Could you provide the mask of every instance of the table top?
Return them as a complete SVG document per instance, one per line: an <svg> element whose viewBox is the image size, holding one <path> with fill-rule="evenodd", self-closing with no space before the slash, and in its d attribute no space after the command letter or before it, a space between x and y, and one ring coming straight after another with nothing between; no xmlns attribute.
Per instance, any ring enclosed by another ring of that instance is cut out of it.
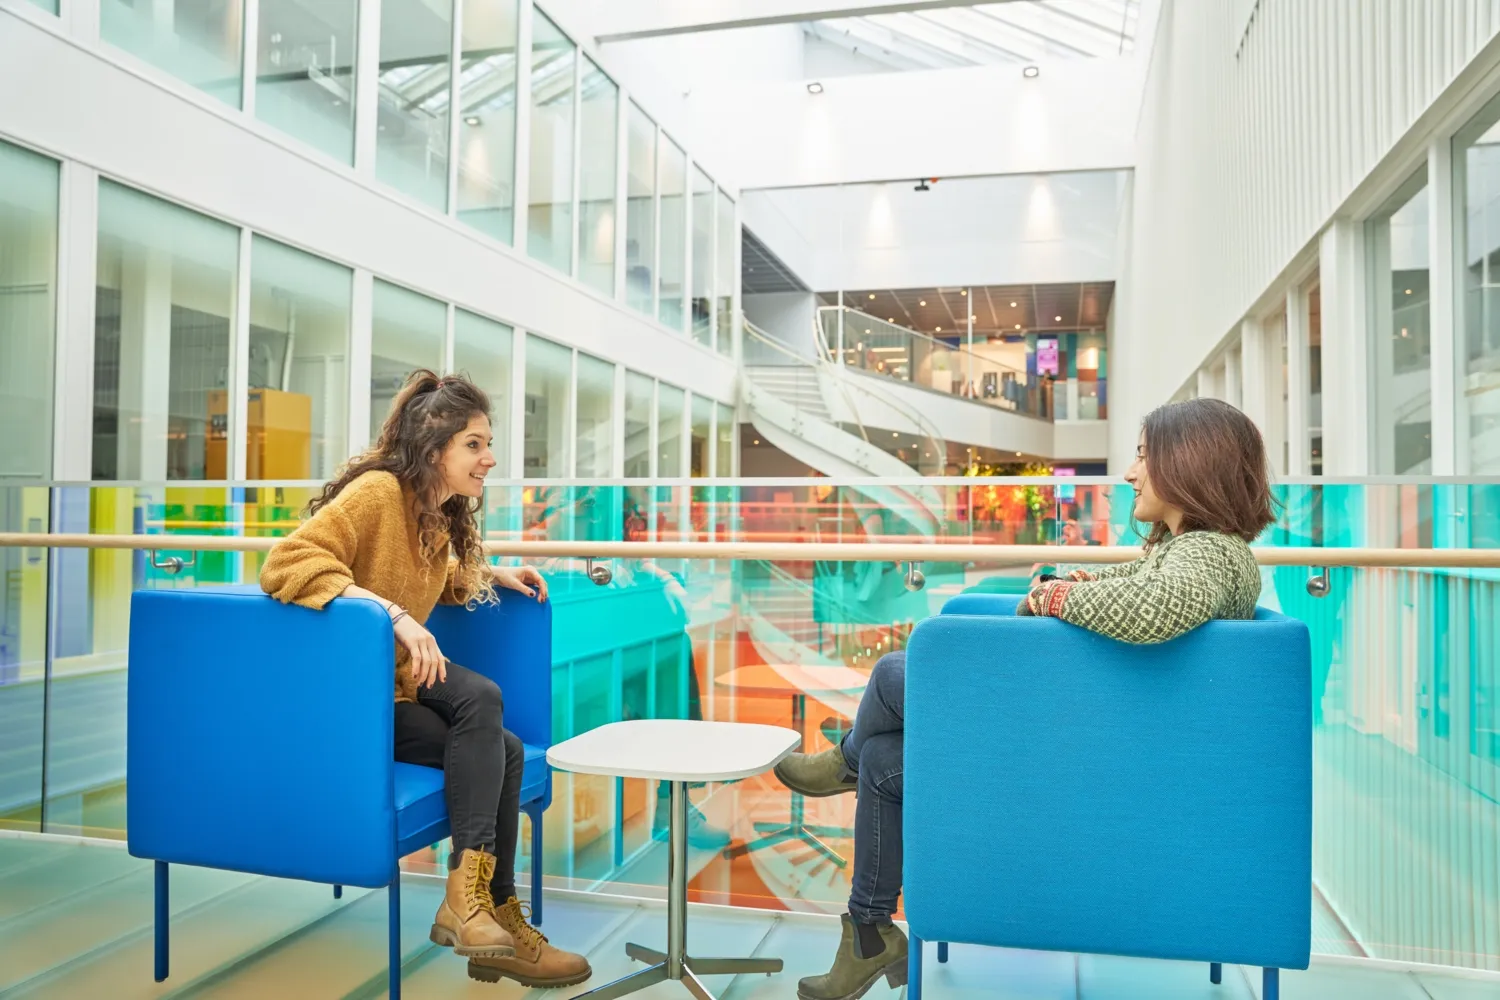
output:
<svg viewBox="0 0 1500 1000"><path fill-rule="evenodd" d="M740 692L749 694L788 695L806 694L814 696L832 694L858 695L868 686L869 674L841 665L753 664L736 668L716 678L716 684Z"/></svg>
<svg viewBox="0 0 1500 1000"><path fill-rule="evenodd" d="M546 755L550 766L578 773L679 781L728 781L753 776L769 770L801 744L801 735L788 728L756 724L678 720L633 720L607 724L553 746Z"/></svg>

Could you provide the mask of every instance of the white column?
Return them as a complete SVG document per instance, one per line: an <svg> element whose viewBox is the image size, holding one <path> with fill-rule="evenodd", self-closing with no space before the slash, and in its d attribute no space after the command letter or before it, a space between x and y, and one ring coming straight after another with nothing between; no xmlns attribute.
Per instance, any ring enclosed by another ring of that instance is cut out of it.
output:
<svg viewBox="0 0 1500 1000"><path fill-rule="evenodd" d="M1287 292L1286 311L1287 380L1286 432L1287 448L1286 475L1303 478L1310 474L1310 446L1308 410L1310 388L1308 358L1307 297L1301 287L1294 286Z"/></svg>
<svg viewBox="0 0 1500 1000"><path fill-rule="evenodd" d="M616 479L624 478L626 403L626 370L624 365L616 364L614 368L614 377L611 416L612 424L612 459L609 477Z"/></svg>
<svg viewBox="0 0 1500 1000"><path fill-rule="evenodd" d="M1223 387L1224 391L1223 400L1238 408L1243 408L1242 356L1240 348L1233 345L1226 354L1225 358Z"/></svg>
<svg viewBox="0 0 1500 1000"><path fill-rule="evenodd" d="M253 235L249 229L241 229L239 238L233 324L231 335L231 362L227 380L228 386L226 438L227 467L230 479L241 481L247 478L248 462L248 393L249 371Z"/></svg>
<svg viewBox="0 0 1500 1000"><path fill-rule="evenodd" d="M171 357L172 262L165 252L152 248L125 255L121 269L119 362L117 408L117 477L159 483L167 478L167 439Z"/></svg>
<svg viewBox="0 0 1500 1000"><path fill-rule="evenodd" d="M254 117L258 66L258 44L259 0L246 0L244 7L242 53L242 86L241 111L248 117Z"/></svg>
<svg viewBox="0 0 1500 1000"><path fill-rule="evenodd" d="M464 116L461 102L460 81L462 65L463 14L464 0L452 0L452 36L450 54L449 118L447 176L447 214L451 217L456 216L459 202L458 188L459 166L459 138Z"/></svg>
<svg viewBox="0 0 1500 1000"><path fill-rule="evenodd" d="M1198 370L1196 385L1196 398L1216 398L1213 385L1213 374L1211 368L1206 365Z"/></svg>
<svg viewBox="0 0 1500 1000"><path fill-rule="evenodd" d="M510 390L508 396L511 420L509 430L510 438L508 479L519 480L525 477L524 458L526 403L525 381L527 346L526 331L516 326L512 331L513 340Z"/></svg>
<svg viewBox="0 0 1500 1000"><path fill-rule="evenodd" d="M575 277L580 273L581 240L583 235L580 205L582 166L582 68L584 57L582 50L575 47L573 63L573 79L572 154L570 193L571 253L569 274Z"/></svg>
<svg viewBox="0 0 1500 1000"><path fill-rule="evenodd" d="M69 33L76 41L88 46L98 43L100 32L100 14L101 0L64 0L61 11Z"/></svg>
<svg viewBox="0 0 1500 1000"><path fill-rule="evenodd" d="M575 349L570 352L570 369L562 408L562 445L565 457L562 464L566 478L577 478L578 441L577 428L577 411L579 402L578 383L578 351ZM555 425L555 419L552 415L553 409L549 404L549 425Z"/></svg>
<svg viewBox="0 0 1500 1000"><path fill-rule="evenodd" d="M527 251L529 216L531 149L531 84L534 7L531 2L520 2L517 37L517 72L515 133L514 221L514 247L524 255Z"/></svg>
<svg viewBox="0 0 1500 1000"><path fill-rule="evenodd" d="M619 302L626 298L626 276L628 189L628 140L629 118L631 103L628 94L622 86L618 93L616 132L617 140L616 153L615 225L614 234L614 298Z"/></svg>
<svg viewBox="0 0 1500 1000"><path fill-rule="evenodd" d="M359 6L355 71L355 171L368 178L374 176L377 143L378 121L381 0L362 0Z"/></svg>
<svg viewBox="0 0 1500 1000"><path fill-rule="evenodd" d="M455 307L450 303L445 306L445 327L440 374L447 374L453 372L454 368L455 342Z"/></svg>
<svg viewBox="0 0 1500 1000"><path fill-rule="evenodd" d="M1458 394L1460 366L1457 347L1462 270L1456 265L1464 251L1456 237L1454 222L1456 203L1451 138L1440 136L1428 148L1428 179L1430 200L1428 218L1431 428L1431 474L1440 476L1468 474L1468 447L1469 429L1465 402Z"/></svg>
<svg viewBox="0 0 1500 1000"><path fill-rule="evenodd" d="M1365 281L1363 225L1351 219L1336 219L1325 231L1320 242L1322 446L1323 472L1328 475L1366 476L1370 465L1369 362L1369 338L1365 320L1368 311Z"/></svg>
<svg viewBox="0 0 1500 1000"><path fill-rule="evenodd" d="M1267 336L1263 323L1258 318L1248 317L1240 325L1240 407L1259 429L1269 451L1272 446L1269 417L1271 408L1269 359L1266 348ZM1279 456L1272 456L1273 467Z"/></svg>
<svg viewBox="0 0 1500 1000"><path fill-rule="evenodd" d="M374 279L371 271L356 269L353 275L353 294L351 306L351 326L349 344L348 442L347 446L349 455L358 454L370 445L373 302Z"/></svg>
<svg viewBox="0 0 1500 1000"><path fill-rule="evenodd" d="M96 329L98 192L98 171L74 161L64 160L61 165L59 214L58 285L54 395L52 479L87 482L92 475L94 361Z"/></svg>

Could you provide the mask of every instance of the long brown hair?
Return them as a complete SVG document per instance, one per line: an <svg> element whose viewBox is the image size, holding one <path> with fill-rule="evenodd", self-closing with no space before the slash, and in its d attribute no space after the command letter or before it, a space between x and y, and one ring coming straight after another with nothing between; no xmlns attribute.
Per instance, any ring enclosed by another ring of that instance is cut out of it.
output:
<svg viewBox="0 0 1500 1000"><path fill-rule="evenodd" d="M459 563L454 582L456 591L468 595L470 604L493 600L477 518L478 500L455 493L440 505L435 502L443 490L442 473L437 460L454 436L462 432L475 415L492 413L488 395L462 375L439 376L431 370L419 369L411 373L392 404L374 446L350 460L310 503L307 511L312 515L331 501L356 477L371 471L389 471L414 494L422 557L431 560L446 543Z"/></svg>
<svg viewBox="0 0 1500 1000"><path fill-rule="evenodd" d="M1237 408L1218 399L1198 398L1162 406L1148 413L1143 423L1147 477L1156 495L1164 502L1183 510L1182 531L1213 531L1238 536L1249 543L1276 520L1279 504L1270 492L1270 471L1263 439L1255 424ZM1164 521L1153 524L1146 544L1153 547L1171 535Z"/></svg>

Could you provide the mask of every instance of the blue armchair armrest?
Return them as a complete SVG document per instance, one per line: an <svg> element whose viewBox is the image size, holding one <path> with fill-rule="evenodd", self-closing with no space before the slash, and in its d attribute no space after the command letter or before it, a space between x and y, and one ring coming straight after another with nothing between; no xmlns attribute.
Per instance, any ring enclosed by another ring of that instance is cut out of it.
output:
<svg viewBox="0 0 1500 1000"><path fill-rule="evenodd" d="M1014 615L1021 599L1021 595L1002 594L963 594L950 599L943 607L941 613L945 615L956 615L979 616Z"/></svg>
<svg viewBox="0 0 1500 1000"><path fill-rule="evenodd" d="M920 623L909 642L906 672L905 759L905 908L914 935L927 940L1306 969L1310 950L1311 864L1311 724L1308 632L1303 624L1262 609L1253 621L1216 621L1160 646L1128 646L1053 619L947 613Z"/></svg>
<svg viewBox="0 0 1500 1000"><path fill-rule="evenodd" d="M280 604L253 586L140 591L132 596L127 719L128 843L137 857L277 876L373 887L389 884L397 869L393 780L393 637L386 612L374 601L340 598L320 612Z"/></svg>

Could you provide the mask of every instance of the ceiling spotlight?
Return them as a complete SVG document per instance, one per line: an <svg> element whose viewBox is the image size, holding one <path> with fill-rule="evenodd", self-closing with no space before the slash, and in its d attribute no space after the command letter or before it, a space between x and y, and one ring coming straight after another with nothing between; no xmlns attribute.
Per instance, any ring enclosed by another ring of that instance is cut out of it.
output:
<svg viewBox="0 0 1500 1000"><path fill-rule="evenodd" d="M1038 77L1040 71L1038 66L1034 65L1029 65L1023 68L1023 77L1027 79L1033 79Z"/></svg>
<svg viewBox="0 0 1500 1000"><path fill-rule="evenodd" d="M961 290L961 296L967 296L967 290Z"/></svg>
<svg viewBox="0 0 1500 1000"><path fill-rule="evenodd" d="M473 115L466 116L464 120L466 124L472 127L477 127L482 125L482 120L479 116Z"/></svg>
<svg viewBox="0 0 1500 1000"><path fill-rule="evenodd" d="M1411 289L1405 289L1405 294L1409 295L1413 294L1413 290Z"/></svg>
<svg viewBox="0 0 1500 1000"><path fill-rule="evenodd" d="M920 300L919 302L919 306L921 307L925 307L928 303L924 300Z"/></svg>
<svg viewBox="0 0 1500 1000"><path fill-rule="evenodd" d="M1016 308L1018 304L1017 302L1013 301L1009 303L1011 308Z"/></svg>
<svg viewBox="0 0 1500 1000"><path fill-rule="evenodd" d="M914 188L915 191L921 192L925 192L930 190L929 182L925 179L921 179L917 183Z"/></svg>
<svg viewBox="0 0 1500 1000"><path fill-rule="evenodd" d="M870 300L874 300L876 298L876 294L871 292L868 296Z"/></svg>
<svg viewBox="0 0 1500 1000"><path fill-rule="evenodd" d="M807 90L810 94L817 95L824 93L824 86L819 82L814 81L807 84Z"/></svg>
<svg viewBox="0 0 1500 1000"><path fill-rule="evenodd" d="M1059 316L1055 316L1055 322L1062 322L1062 318L1059 314Z"/></svg>
<svg viewBox="0 0 1500 1000"><path fill-rule="evenodd" d="M1022 328L1021 324L1017 323L1019 324L1015 324L1015 329L1017 330L1021 330Z"/></svg>
<svg viewBox="0 0 1500 1000"><path fill-rule="evenodd" d="M935 332L940 333L942 332L942 328L939 326L935 328Z"/></svg>

